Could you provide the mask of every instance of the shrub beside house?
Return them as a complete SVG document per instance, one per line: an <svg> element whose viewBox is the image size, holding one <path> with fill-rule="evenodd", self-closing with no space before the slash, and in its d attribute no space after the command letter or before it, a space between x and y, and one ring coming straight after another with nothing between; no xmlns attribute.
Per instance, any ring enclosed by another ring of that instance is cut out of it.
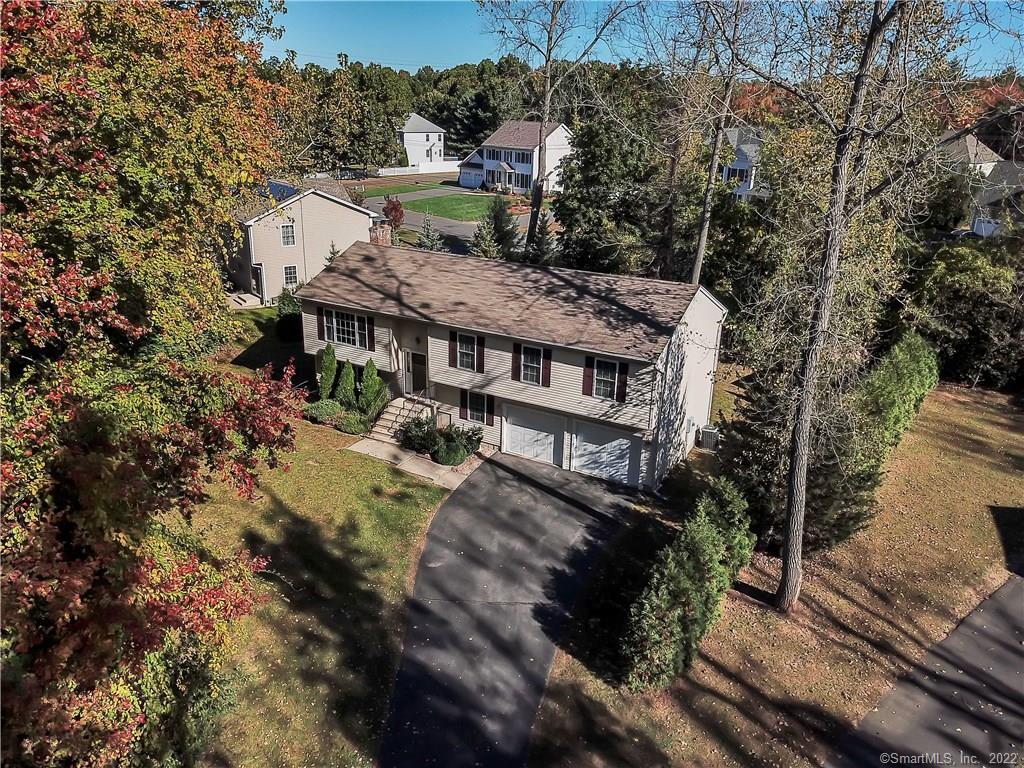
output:
<svg viewBox="0 0 1024 768"><path fill-rule="evenodd" d="M387 386L378 374L375 364L370 360L363 369L357 386L355 370L351 362L347 359L339 371L333 346L329 344L325 347L321 361L320 396L318 400L307 405L303 412L304 417L312 423L328 425L350 434L361 435L366 434L389 402Z"/></svg>

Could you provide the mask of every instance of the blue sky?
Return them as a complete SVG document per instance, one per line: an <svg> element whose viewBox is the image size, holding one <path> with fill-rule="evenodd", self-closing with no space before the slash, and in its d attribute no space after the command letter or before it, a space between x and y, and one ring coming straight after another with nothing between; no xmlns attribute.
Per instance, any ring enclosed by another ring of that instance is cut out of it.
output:
<svg viewBox="0 0 1024 768"><path fill-rule="evenodd" d="M264 56L283 56L285 49L296 50L300 64L311 62L330 68L336 66L338 52L346 52L352 61L375 62L412 72L425 65L444 68L501 56L496 37L486 32L475 3L468 0L368 1L288 0L286 14L277 18L277 23L286 29L281 39L265 41ZM977 72L991 72L1020 57L1020 41L1011 44L1007 38L991 39L986 34L977 34L967 43L972 69ZM987 7L996 17L1005 16L1003 3L994 1Z"/></svg>
<svg viewBox="0 0 1024 768"><path fill-rule="evenodd" d="M335 67L337 52L346 52L352 61L375 62L412 72L424 65L443 68L500 56L496 38L485 32L473 2L316 2L307 0L303 2L287 2L287 13L277 20L286 30L281 39L265 41L264 56L282 56L286 49L296 50L300 63L314 62L328 68Z"/></svg>

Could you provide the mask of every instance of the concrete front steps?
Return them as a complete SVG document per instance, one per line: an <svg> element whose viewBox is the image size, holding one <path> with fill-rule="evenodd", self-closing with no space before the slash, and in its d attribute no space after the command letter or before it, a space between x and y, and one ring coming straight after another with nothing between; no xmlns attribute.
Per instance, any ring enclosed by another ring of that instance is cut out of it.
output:
<svg viewBox="0 0 1024 768"><path fill-rule="evenodd" d="M410 420L417 417L427 410L428 406L419 400L403 397L398 397L391 401L374 424L370 432L369 437L386 443L397 444L396 434L399 428Z"/></svg>

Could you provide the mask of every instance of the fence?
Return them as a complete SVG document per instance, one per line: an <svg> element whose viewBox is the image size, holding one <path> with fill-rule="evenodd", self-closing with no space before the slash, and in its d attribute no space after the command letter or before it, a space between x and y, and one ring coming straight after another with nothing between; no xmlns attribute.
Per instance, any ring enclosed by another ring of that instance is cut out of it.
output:
<svg viewBox="0 0 1024 768"><path fill-rule="evenodd" d="M459 160L447 160L443 161L423 163L416 165L401 167L379 168L376 175L383 177L431 173L457 172L459 169Z"/></svg>

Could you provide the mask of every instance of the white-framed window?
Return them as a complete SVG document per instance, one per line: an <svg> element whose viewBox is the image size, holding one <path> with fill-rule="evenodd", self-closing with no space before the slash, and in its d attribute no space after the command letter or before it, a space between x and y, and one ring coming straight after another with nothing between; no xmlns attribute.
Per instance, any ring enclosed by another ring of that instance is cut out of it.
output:
<svg viewBox="0 0 1024 768"><path fill-rule="evenodd" d="M284 286L289 289L295 288L298 284L297 265L285 265L283 268L284 282Z"/></svg>
<svg viewBox="0 0 1024 768"><path fill-rule="evenodd" d="M521 381L526 383L540 385L542 380L542 349L528 346L523 346L521 356Z"/></svg>
<svg viewBox="0 0 1024 768"><path fill-rule="evenodd" d="M367 323L366 317L338 311L325 309L324 314L326 340L353 346L364 349L368 349Z"/></svg>
<svg viewBox="0 0 1024 768"><path fill-rule="evenodd" d="M616 391L618 366L616 362L607 360L595 359L593 387L592 392L595 397L607 399L615 399Z"/></svg>
<svg viewBox="0 0 1024 768"><path fill-rule="evenodd" d="M467 400L467 420L483 424L486 419L486 396L480 392L468 391Z"/></svg>
<svg viewBox="0 0 1024 768"><path fill-rule="evenodd" d="M529 174L521 173L515 173L515 187L524 189L529 188L530 184L530 178Z"/></svg>
<svg viewBox="0 0 1024 768"><path fill-rule="evenodd" d="M463 334L459 333L457 337L457 367L461 369L476 371L476 367L477 339L475 335Z"/></svg>
<svg viewBox="0 0 1024 768"><path fill-rule="evenodd" d="M749 173L748 169L742 168L733 168L731 167L727 169L727 181L737 180L742 184L747 181Z"/></svg>
<svg viewBox="0 0 1024 768"><path fill-rule="evenodd" d="M281 235L281 245L284 247L290 247L296 244L294 224L282 224L280 229Z"/></svg>
<svg viewBox="0 0 1024 768"><path fill-rule="evenodd" d="M519 151L515 153L515 162L521 164L527 164L531 162L531 157L530 153L523 151Z"/></svg>

